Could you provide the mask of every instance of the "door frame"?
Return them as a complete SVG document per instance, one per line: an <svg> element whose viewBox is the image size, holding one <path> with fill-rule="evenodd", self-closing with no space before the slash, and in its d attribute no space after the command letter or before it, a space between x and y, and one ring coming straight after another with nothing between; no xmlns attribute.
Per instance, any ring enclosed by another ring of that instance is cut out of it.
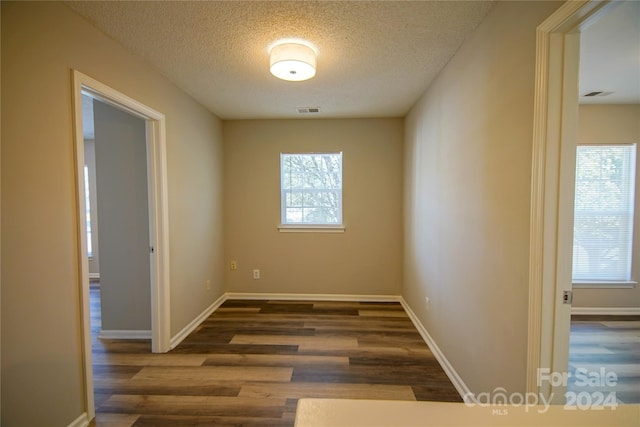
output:
<svg viewBox="0 0 640 427"><path fill-rule="evenodd" d="M74 130L74 146L76 165L76 196L78 227L78 263L79 267L83 349L83 364L87 414L90 420L95 416L95 408L93 383L89 291L89 271L88 264L84 183L84 140L82 116L82 92L88 92L95 98L145 121L146 133L147 170L150 240L150 276L152 353L163 353L170 350L169 229L168 220L167 168L166 163L166 120L163 114L84 74L76 70L72 70L72 78Z"/></svg>
<svg viewBox="0 0 640 427"><path fill-rule="evenodd" d="M577 143L578 95L580 32L593 23L615 6L615 1L583 0L566 2L537 28L532 172L530 232L528 339L526 382L527 392L543 396L557 404L564 404L565 383L553 386L547 381L540 381L538 369L547 369L551 372L565 373L568 369L568 360L571 305L562 303L564 291L572 291L573 206L575 195L575 152Z"/></svg>

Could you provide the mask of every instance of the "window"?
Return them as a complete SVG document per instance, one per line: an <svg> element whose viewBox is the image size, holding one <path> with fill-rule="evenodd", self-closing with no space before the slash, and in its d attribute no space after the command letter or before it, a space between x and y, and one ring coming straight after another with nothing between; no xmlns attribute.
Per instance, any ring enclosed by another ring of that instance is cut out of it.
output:
<svg viewBox="0 0 640 427"><path fill-rule="evenodd" d="M632 254L632 242L634 215L634 193L636 149L634 145L586 145L578 147L577 154L574 221L573 282L614 282L631 280Z"/></svg>
<svg viewBox="0 0 640 427"><path fill-rule="evenodd" d="M92 247L92 236L91 223L90 204L89 175L88 167L86 164L84 167L84 179L85 201L86 222L87 238L87 247L88 257L92 258L93 254Z"/></svg>
<svg viewBox="0 0 640 427"><path fill-rule="evenodd" d="M342 226L342 153L322 153L288 154L282 153L281 158L281 225L320 226Z"/></svg>

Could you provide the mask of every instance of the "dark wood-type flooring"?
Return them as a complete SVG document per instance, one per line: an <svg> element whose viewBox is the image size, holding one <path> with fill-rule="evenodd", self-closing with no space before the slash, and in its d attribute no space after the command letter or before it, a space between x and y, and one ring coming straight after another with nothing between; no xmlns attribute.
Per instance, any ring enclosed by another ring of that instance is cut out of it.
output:
<svg viewBox="0 0 640 427"><path fill-rule="evenodd" d="M569 366L569 373L573 375L569 379L567 390L577 393L584 392L591 394L601 392L606 396L613 391L619 403L640 403L640 316L572 316L570 339ZM598 384L598 378L602 372L608 373L613 372L617 377L616 385L612 386ZM577 368L583 368L582 377L577 379L583 384L577 387L575 374Z"/></svg>
<svg viewBox="0 0 640 427"><path fill-rule="evenodd" d="M298 398L339 398L413 400L463 401L402 308L399 303L228 300L178 346L168 354L151 354L149 340L100 340L95 337L100 330L99 291L95 286L92 290L92 311L94 382L97 416L95 426L293 426Z"/></svg>

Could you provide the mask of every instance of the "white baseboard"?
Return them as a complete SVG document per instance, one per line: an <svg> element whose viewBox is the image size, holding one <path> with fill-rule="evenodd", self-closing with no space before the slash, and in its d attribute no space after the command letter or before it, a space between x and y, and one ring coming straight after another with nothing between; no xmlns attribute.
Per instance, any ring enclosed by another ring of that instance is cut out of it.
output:
<svg viewBox="0 0 640 427"><path fill-rule="evenodd" d="M70 423L67 427L86 427L89 425L90 421L86 412L80 415L80 416Z"/></svg>
<svg viewBox="0 0 640 427"><path fill-rule="evenodd" d="M571 307L571 315L640 315L640 307Z"/></svg>
<svg viewBox="0 0 640 427"><path fill-rule="evenodd" d="M392 295L366 295L344 294L308 294L286 293L237 293L229 292L224 295L229 299L235 299L276 300L287 300L310 301L352 301L375 302L400 302L401 297Z"/></svg>
<svg viewBox="0 0 640 427"><path fill-rule="evenodd" d="M448 377L462 398L466 401L474 400L474 395L455 370L444 354L439 348L436 343L427 331L410 307L402 297L400 297L400 302L418 331L442 367Z"/></svg>
<svg viewBox="0 0 640 427"><path fill-rule="evenodd" d="M170 340L170 349L174 349L178 345L192 332L208 317L228 299L227 294L224 294L216 300L199 315L188 324Z"/></svg>
<svg viewBox="0 0 640 427"><path fill-rule="evenodd" d="M100 339L151 339L152 335L151 330L101 330L98 337Z"/></svg>

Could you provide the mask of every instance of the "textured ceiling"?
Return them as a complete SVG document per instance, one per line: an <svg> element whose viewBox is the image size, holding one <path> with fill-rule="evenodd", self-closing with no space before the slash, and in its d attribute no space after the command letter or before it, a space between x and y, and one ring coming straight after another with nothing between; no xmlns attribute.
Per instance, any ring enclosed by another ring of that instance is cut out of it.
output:
<svg viewBox="0 0 640 427"><path fill-rule="evenodd" d="M618 4L581 34L580 73L580 103L615 104L640 104L640 1L625 1ZM606 96L584 97L584 94L595 91L613 92Z"/></svg>
<svg viewBox="0 0 640 427"><path fill-rule="evenodd" d="M341 1L221 1L131 2L74 1L65 3L108 35L145 60L222 119L311 117L297 113L297 107L320 107L321 112L313 117L403 117L459 47L467 34L479 24L493 5L488 1ZM282 38L301 38L313 44L318 50L316 78L303 82L286 82L278 80L269 73L269 45Z"/></svg>

